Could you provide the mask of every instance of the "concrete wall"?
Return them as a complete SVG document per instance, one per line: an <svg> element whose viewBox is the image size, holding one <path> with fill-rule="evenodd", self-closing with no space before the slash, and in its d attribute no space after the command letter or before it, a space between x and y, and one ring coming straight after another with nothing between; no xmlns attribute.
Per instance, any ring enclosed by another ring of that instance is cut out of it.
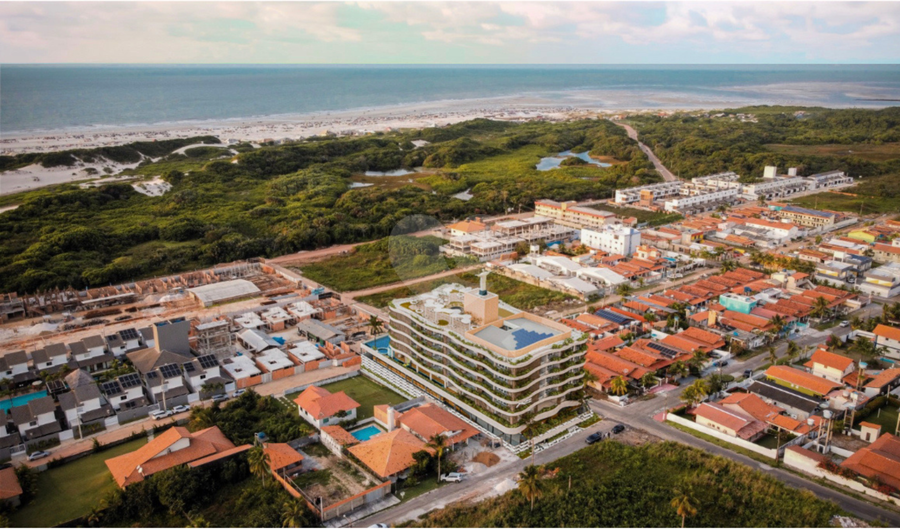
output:
<svg viewBox="0 0 900 530"><path fill-rule="evenodd" d="M673 422L714 437L742 448L747 449L767 457L774 459L776 458L776 449L768 449L759 445L734 437L726 435L714 429L701 425L697 423L673 414L667 414L666 419Z"/></svg>
<svg viewBox="0 0 900 530"><path fill-rule="evenodd" d="M866 486L858 481L837 475L817 467L819 462L793 451L786 451L783 460L784 464L790 467L801 471L812 476L819 477L880 500L890 502L896 505L900 506L900 499L884 494Z"/></svg>

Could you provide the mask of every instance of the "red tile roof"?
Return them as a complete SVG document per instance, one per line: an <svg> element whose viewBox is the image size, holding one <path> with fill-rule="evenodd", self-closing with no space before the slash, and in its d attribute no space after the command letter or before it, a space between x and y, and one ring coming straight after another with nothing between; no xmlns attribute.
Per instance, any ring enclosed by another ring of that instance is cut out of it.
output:
<svg viewBox="0 0 900 530"><path fill-rule="evenodd" d="M22 495L23 492L14 469L12 466L0 469L0 500L4 500L13 498Z"/></svg>
<svg viewBox="0 0 900 530"><path fill-rule="evenodd" d="M447 441L450 445L462 442L477 435L478 431L469 424L439 406L432 404L426 404L414 408L406 412L399 417L400 424L424 440L430 440L434 435L443 434L449 437Z"/></svg>
<svg viewBox="0 0 900 530"><path fill-rule="evenodd" d="M881 389L895 382L900 376L900 368L891 368L885 370L874 376L872 380L865 384L865 388L874 388Z"/></svg>
<svg viewBox="0 0 900 530"><path fill-rule="evenodd" d="M847 357L827 351L823 349L818 349L812 356L810 361L815 364L819 364L831 368L836 369L842 372L854 364L854 360Z"/></svg>
<svg viewBox="0 0 900 530"><path fill-rule="evenodd" d="M884 337L888 339L900 341L900 329L882 324L879 324L874 328L873 333L877 336Z"/></svg>
<svg viewBox="0 0 900 530"><path fill-rule="evenodd" d="M859 450L844 461L841 465L865 477L878 477L882 482L900 490L900 438L886 432L870 445Z"/></svg>
<svg viewBox="0 0 900 530"><path fill-rule="evenodd" d="M760 421L746 414L737 412L715 403L703 403L695 409L695 415L706 419L711 422L736 432L737 436L743 439L750 439L767 429L766 423Z"/></svg>
<svg viewBox="0 0 900 530"><path fill-rule="evenodd" d="M314 386L310 386L294 399L294 402L314 418L319 420L331 417L341 411L351 411L361 405L351 398L343 391L332 394L326 389Z"/></svg>
<svg viewBox="0 0 900 530"><path fill-rule="evenodd" d="M272 470L276 472L282 469L293 465L299 463L303 460L303 456L296 450L286 443L267 443L262 451L269 456L269 465Z"/></svg>
<svg viewBox="0 0 900 530"><path fill-rule="evenodd" d="M797 387L809 390L816 394L825 395L832 390L836 388L841 388L841 384L813 375L801 370L792 367L780 365L775 365L768 368L765 373L766 377L774 378L788 383Z"/></svg>
<svg viewBox="0 0 900 530"><path fill-rule="evenodd" d="M393 431L376 435L364 442L349 448L348 451L357 458L377 475L382 478L386 478L401 472L412 466L415 462L413 455L418 452L424 450L431 452L421 440L404 429L398 429Z"/></svg>

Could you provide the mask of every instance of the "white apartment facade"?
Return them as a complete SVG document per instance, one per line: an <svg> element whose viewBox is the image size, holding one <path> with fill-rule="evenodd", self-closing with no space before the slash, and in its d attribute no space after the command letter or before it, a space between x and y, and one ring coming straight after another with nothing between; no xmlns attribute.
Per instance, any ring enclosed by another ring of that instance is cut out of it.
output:
<svg viewBox="0 0 900 530"><path fill-rule="evenodd" d="M641 243L641 235L640 231L627 227L605 227L600 230L591 230L585 229L581 231L581 242L589 248L602 250L610 254L619 254L625 256L631 256L636 252L637 248Z"/></svg>

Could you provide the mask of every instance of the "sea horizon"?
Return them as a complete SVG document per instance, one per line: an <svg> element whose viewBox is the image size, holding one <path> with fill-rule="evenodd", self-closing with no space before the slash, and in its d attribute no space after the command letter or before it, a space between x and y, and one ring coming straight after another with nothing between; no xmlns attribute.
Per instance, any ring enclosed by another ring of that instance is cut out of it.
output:
<svg viewBox="0 0 900 530"><path fill-rule="evenodd" d="M793 65L779 64L710 65L588 64L421 65L211 64L5 64L0 67L0 133L4 138L54 132L67 133L163 126L201 126L252 120L294 119L336 112L388 110L412 105L478 103L607 110L646 109L714 109L754 105L774 105L877 108L900 105L900 65L872 64Z"/></svg>

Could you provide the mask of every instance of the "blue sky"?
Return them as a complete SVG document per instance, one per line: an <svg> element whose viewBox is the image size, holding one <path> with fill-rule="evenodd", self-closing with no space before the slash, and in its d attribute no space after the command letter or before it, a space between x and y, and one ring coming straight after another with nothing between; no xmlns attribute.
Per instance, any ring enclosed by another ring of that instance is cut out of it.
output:
<svg viewBox="0 0 900 530"><path fill-rule="evenodd" d="M761 2L174 2L0 2L0 63L228 63L355 64L693 64L900 63L900 2Z"/></svg>

